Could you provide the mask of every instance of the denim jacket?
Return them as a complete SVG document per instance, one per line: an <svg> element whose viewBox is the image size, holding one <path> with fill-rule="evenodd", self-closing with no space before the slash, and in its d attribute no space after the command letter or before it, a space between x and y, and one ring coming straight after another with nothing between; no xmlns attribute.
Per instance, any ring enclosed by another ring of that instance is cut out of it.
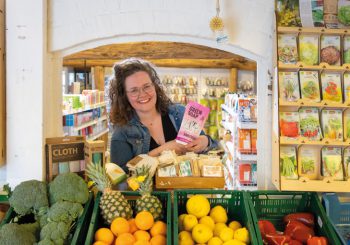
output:
<svg viewBox="0 0 350 245"><path fill-rule="evenodd" d="M126 163L134 157L140 154L147 154L149 151L151 137L149 131L139 120L138 116L136 115L129 121L127 125L121 127L117 126L114 127L114 131L111 138L110 153L111 158L111 162L116 163L126 171L127 171ZM168 113L169 117L176 131L178 132L185 112L185 107L181 105L175 104L169 106ZM218 147L218 142L207 136L208 138L209 144L205 152ZM200 134L204 135L203 130Z"/></svg>

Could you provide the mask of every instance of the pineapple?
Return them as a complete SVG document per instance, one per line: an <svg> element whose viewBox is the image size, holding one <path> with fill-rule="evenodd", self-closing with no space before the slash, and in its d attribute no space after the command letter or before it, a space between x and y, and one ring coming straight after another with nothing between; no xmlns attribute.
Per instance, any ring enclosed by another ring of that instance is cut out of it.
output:
<svg viewBox="0 0 350 245"><path fill-rule="evenodd" d="M162 208L163 210L162 204L159 199L155 196L151 195L152 190L153 182L152 176L149 174L150 168L149 166L144 166L137 168L136 169L136 178L139 183L139 191L141 195L141 198L137 199L136 202L135 208L135 212L138 213L142 211L149 211L153 216L154 220L158 220L162 219Z"/></svg>
<svg viewBox="0 0 350 245"><path fill-rule="evenodd" d="M86 169L86 173L89 178L96 183L97 189L103 193L101 197L99 205L101 210L101 214L106 223L111 224L114 219L118 217L123 217L127 219L131 218L133 214L132 208L124 196L118 191L112 190L112 184L106 173L106 170L99 164L90 163Z"/></svg>

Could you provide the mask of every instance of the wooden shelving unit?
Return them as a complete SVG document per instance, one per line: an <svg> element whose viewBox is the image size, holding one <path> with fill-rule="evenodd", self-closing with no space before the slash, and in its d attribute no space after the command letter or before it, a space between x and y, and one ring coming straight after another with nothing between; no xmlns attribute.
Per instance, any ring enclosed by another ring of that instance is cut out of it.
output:
<svg viewBox="0 0 350 245"><path fill-rule="evenodd" d="M6 112L5 114L6 106L6 102L5 95L6 91L5 80L5 62L4 58L5 42L5 2L4 0L0 0L0 166L5 163L6 151Z"/></svg>
<svg viewBox="0 0 350 245"><path fill-rule="evenodd" d="M295 180L288 179L280 175L280 146L294 146L299 147L305 145L324 146L336 146L344 148L350 146L350 141L349 139L341 141L333 141L325 139L318 141L314 141L301 137L296 140L291 140L284 137L280 137L279 118L279 111L298 111L299 108L304 107L312 107L317 108L320 110L325 108L340 109L343 111L350 108L350 101L339 103L321 100L320 102L312 102L304 99L300 99L294 102L288 102L284 101L279 98L279 92L278 71L288 71L311 70L321 73L325 71L342 73L342 75L346 72L350 72L350 64L344 64L340 66L332 66L325 63L321 63L318 65L306 65L301 62L297 62L296 64L283 64L276 61L275 85L273 108L273 129L272 136L273 140L272 151L272 181L279 190L288 191L300 191L345 192L350 192L350 178L346 176L344 181L334 180L328 176L314 181L304 177L299 177L299 179ZM307 28L281 27L277 27L277 34L295 34L297 35L306 33L309 34L334 34L343 37L346 35L350 35L350 30L344 29Z"/></svg>

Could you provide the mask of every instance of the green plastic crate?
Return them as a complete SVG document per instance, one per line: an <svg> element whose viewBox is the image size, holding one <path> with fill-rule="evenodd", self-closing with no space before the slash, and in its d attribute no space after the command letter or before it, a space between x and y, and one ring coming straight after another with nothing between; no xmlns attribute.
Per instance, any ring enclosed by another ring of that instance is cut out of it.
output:
<svg viewBox="0 0 350 245"><path fill-rule="evenodd" d="M107 227L102 218L100 214L100 210L99 206L100 200L102 193L98 192L96 196L90 223L86 237L85 245L90 245L94 243L94 235L97 229L103 227ZM161 202L163 206L163 216L165 219L167 226L167 245L171 245L171 221L172 223L171 216L171 205L170 192L165 192L155 191L151 194L156 196ZM136 204L136 199L140 197L140 195L138 192L130 191L122 191L122 194L127 198L133 210Z"/></svg>
<svg viewBox="0 0 350 245"><path fill-rule="evenodd" d="M205 195L208 199L212 207L218 205L222 205L226 210L228 214L228 221L235 220L239 221L240 223L248 229L250 236L250 240L252 245L263 244L258 242L255 233L254 224L252 219L247 201L244 196L242 191L211 190L176 190L174 193L174 201L173 234L174 238L173 243L174 245L178 245L178 216L186 212L186 203L189 198L193 195L198 194Z"/></svg>
<svg viewBox="0 0 350 245"><path fill-rule="evenodd" d="M93 194L91 193L90 192L88 201L84 206L84 210L81 216L79 217L75 227L73 235L69 243L69 244L74 245L82 245L85 240L85 238L92 211L93 205ZM12 207L11 207L6 214L5 218L4 219L0 225L0 227L5 224L10 222L13 217L15 217L16 213L14 211Z"/></svg>
<svg viewBox="0 0 350 245"><path fill-rule="evenodd" d="M252 219L255 225L256 236L260 245L264 243L258 225L258 220L262 219L271 221L275 226L277 230L282 231L284 230L285 226L283 222L283 217L288 214L295 212L309 212L314 214L315 218L315 233L319 236L324 236L328 238L329 244L336 245L341 244L337 236L334 231L317 195L315 192L294 192L264 191L245 192L251 211Z"/></svg>

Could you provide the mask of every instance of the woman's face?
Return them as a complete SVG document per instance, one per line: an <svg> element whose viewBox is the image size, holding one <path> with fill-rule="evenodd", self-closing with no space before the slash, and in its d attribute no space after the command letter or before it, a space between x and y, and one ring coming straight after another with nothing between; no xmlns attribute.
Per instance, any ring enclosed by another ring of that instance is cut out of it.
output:
<svg viewBox="0 0 350 245"><path fill-rule="evenodd" d="M140 71L128 76L125 80L125 87L128 100L131 105L137 113L144 113L155 109L157 98L155 89L154 85L147 72Z"/></svg>

